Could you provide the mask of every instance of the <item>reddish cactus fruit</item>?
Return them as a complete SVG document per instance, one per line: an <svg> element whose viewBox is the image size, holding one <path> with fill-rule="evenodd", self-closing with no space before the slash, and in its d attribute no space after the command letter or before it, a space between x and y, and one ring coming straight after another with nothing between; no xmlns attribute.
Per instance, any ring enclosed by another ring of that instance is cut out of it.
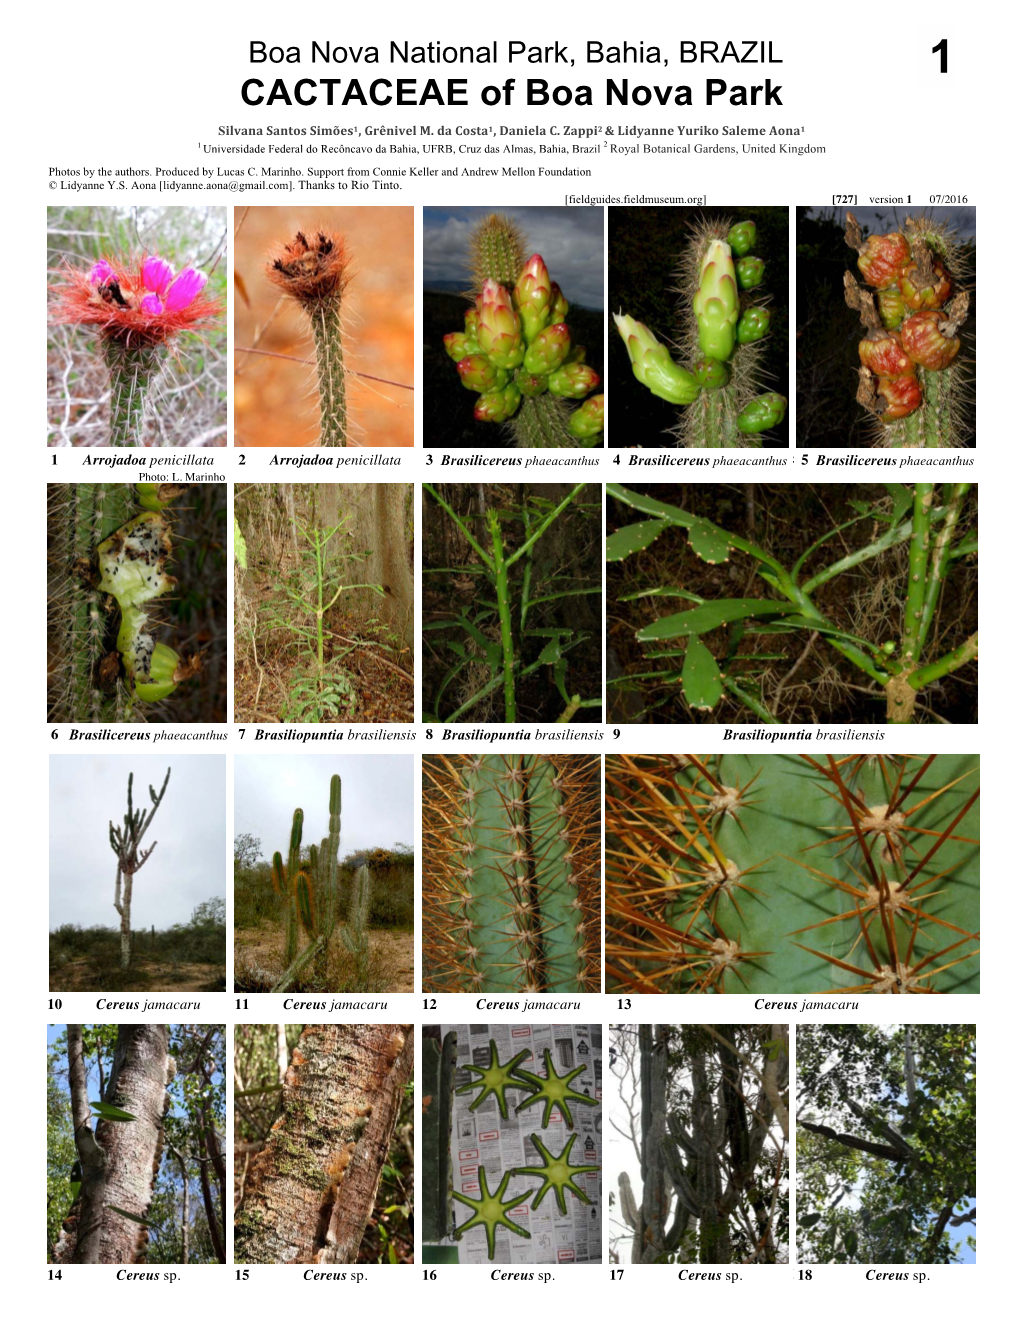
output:
<svg viewBox="0 0 1020 1320"><path fill-rule="evenodd" d="M895 283L902 269L912 258L909 244L904 234L896 232L884 235L870 235L858 257L858 267L866 282L873 288L884 289Z"/></svg>
<svg viewBox="0 0 1020 1320"><path fill-rule="evenodd" d="M859 354L861 362L876 375L883 377L894 377L906 374L913 374L913 363L902 345L900 335L894 332L885 333L872 329L859 344Z"/></svg>
<svg viewBox="0 0 1020 1320"><path fill-rule="evenodd" d="M915 312L904 322L901 331L901 338L904 349L914 363L928 370L939 371L946 369L958 355L961 342L959 338L943 333L941 326L950 327L953 323L943 320L943 313L936 311Z"/></svg>
<svg viewBox="0 0 1020 1320"><path fill-rule="evenodd" d="M942 264L936 261L932 265L931 277L926 277L915 261L908 264L900 275L899 286L906 307L915 310L933 310L938 308L949 298L952 287L950 279Z"/></svg>
<svg viewBox="0 0 1020 1320"><path fill-rule="evenodd" d="M882 422L891 422L910 415L920 406L922 397L920 386L914 375L903 375L892 378L878 378L877 391L886 401L886 406L881 415Z"/></svg>

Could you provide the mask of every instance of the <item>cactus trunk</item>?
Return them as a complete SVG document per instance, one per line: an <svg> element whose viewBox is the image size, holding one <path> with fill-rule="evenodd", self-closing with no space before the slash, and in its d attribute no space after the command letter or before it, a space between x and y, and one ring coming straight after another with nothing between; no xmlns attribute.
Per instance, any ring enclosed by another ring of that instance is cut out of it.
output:
<svg viewBox="0 0 1020 1320"><path fill-rule="evenodd" d="M156 846L155 842L147 849L141 849L141 843L163 799L170 776L169 767L159 794L150 786L151 810L133 808L133 774L129 775L127 795L128 807L120 826L114 827L112 820L109 825L109 843L117 859L114 906L120 917L121 971L128 970L131 958L131 910L134 874L144 865Z"/></svg>
<svg viewBox="0 0 1020 1320"><path fill-rule="evenodd" d="M329 833L318 846L310 845L307 865L302 867L301 858L304 812L300 807L294 813L286 868L279 852L273 855L272 874L274 888L283 901L285 926L284 971L273 989L277 993L290 988L309 965L313 965L316 989L327 989L330 944L338 921L339 903L338 859L341 821L341 781L339 775L333 775L330 782L329 805ZM308 940L307 946L298 952L300 928L304 930Z"/></svg>
<svg viewBox="0 0 1020 1320"><path fill-rule="evenodd" d="M166 355L165 345L144 343L132 344L110 337L103 340L104 355L110 374L110 411L109 444L114 447L141 446L143 439L146 401L149 391Z"/></svg>

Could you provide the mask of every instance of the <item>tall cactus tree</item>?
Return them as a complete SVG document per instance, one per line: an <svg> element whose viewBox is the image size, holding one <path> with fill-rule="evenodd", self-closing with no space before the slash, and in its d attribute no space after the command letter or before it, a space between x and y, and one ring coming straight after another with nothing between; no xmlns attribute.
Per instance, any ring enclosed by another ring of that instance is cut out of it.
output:
<svg viewBox="0 0 1020 1320"><path fill-rule="evenodd" d="M641 1163L642 1194L639 1205L626 1172L620 1176L620 1206L633 1235L632 1258L636 1263L655 1263L677 1256L707 1264L727 1264L736 1259L775 1264L780 1257L777 1223L783 1213L779 1192L784 1175L787 1116L788 1051L785 1027L717 1025L678 1027L642 1025L638 1028L637 1049L641 1132L635 1132ZM764 1150L770 1138L775 1146L774 1157Z"/></svg>
<svg viewBox="0 0 1020 1320"><path fill-rule="evenodd" d="M341 779L333 774L330 783L329 808L329 833L318 846L310 845L307 863L301 863L301 853L304 813L300 807L294 811L287 866L279 852L274 854L272 869L274 887L284 900L285 928L284 973L274 988L277 993L287 989L310 963L314 962L316 983L322 987L327 977L329 946L337 925L339 913L338 855L340 842L341 810ZM298 954L299 925L305 932L309 941L307 947Z"/></svg>
<svg viewBox="0 0 1020 1320"><path fill-rule="evenodd" d="M121 968L126 971L130 964L131 950L131 907L134 876L155 850L156 842L146 849L141 849L141 843L163 799L171 772L169 767L158 795L150 784L149 792L152 803L151 810L133 808L133 774L129 774L128 791L128 808L121 825L115 827L112 820L109 825L109 842L117 858L114 906L121 918Z"/></svg>

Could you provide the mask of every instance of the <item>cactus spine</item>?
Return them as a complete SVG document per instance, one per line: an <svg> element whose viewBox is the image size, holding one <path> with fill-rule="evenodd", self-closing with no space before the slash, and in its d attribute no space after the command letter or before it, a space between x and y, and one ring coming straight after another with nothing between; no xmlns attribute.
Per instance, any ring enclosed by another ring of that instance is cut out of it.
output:
<svg viewBox="0 0 1020 1320"><path fill-rule="evenodd" d="M171 772L169 767L158 795L150 784L149 790L152 803L151 810L133 809L133 774L129 774L127 795L128 807L120 827L109 822L109 843L117 858L114 906L121 919L121 967L125 972L129 966L131 953L131 907L134 875L139 871L155 849L155 841L149 848L139 851L142 840L149 827L164 796Z"/></svg>
<svg viewBox="0 0 1020 1320"><path fill-rule="evenodd" d="M938 756L846 756L608 757L606 770L607 982L611 987L649 992L812 992L825 994L970 992L976 990L979 943L979 867L978 758L945 754Z"/></svg>
<svg viewBox="0 0 1020 1320"><path fill-rule="evenodd" d="M538 253L526 259L524 239L518 227L505 216L491 215L474 229L471 242L473 285L469 295L475 302L465 316L464 331L444 336L445 349L455 364L465 387L480 395L473 414L479 422L507 422L518 447L590 447L600 442L604 423L604 395L594 395L600 376L585 362L585 349L572 345L566 318L570 307ZM587 400L574 410L569 401Z"/></svg>
<svg viewBox="0 0 1020 1320"><path fill-rule="evenodd" d="M866 284L860 286L851 272L844 273L844 289L847 306L858 312L865 333L859 345L860 367L856 400L877 420L877 443L889 447L951 447L963 444L961 407L966 371L958 356L961 345L957 332L970 314L970 295L961 285L965 272L960 249L946 228L925 217L907 217L903 231L867 237L851 211L846 212L845 242L858 253L857 266Z"/></svg>
<svg viewBox="0 0 1020 1320"><path fill-rule="evenodd" d="M599 864L597 760L592 758L518 755L425 758L426 791L423 806L425 877L423 919L429 988L445 990L598 990Z"/></svg>

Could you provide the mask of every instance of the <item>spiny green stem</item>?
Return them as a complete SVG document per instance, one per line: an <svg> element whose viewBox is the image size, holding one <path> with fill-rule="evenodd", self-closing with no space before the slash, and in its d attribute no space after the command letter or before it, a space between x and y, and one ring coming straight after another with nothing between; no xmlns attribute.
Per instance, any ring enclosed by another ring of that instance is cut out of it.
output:
<svg viewBox="0 0 1020 1320"><path fill-rule="evenodd" d="M488 513L489 530L492 543L493 559L504 666L504 693L505 719L507 723L515 723L516 714L513 634L509 599L508 564L504 559L502 538L497 512L491 509Z"/></svg>
<svg viewBox="0 0 1020 1320"><path fill-rule="evenodd" d="M320 447L347 447L347 423L346 386L342 346L341 299L338 295L321 299L309 310L316 356L320 401Z"/></svg>
<svg viewBox="0 0 1020 1320"><path fill-rule="evenodd" d="M933 547L917 649L923 650L934 618L937 601L950 564L950 551L952 539L971 482L954 483L944 522L940 528Z"/></svg>
<svg viewBox="0 0 1020 1320"><path fill-rule="evenodd" d="M974 633L956 648L939 659L913 673L909 680L911 686L917 690L955 671L978 656L978 633Z"/></svg>
<svg viewBox="0 0 1020 1320"><path fill-rule="evenodd" d="M160 345L145 345L127 346L117 339L108 338L103 341L104 355L110 374L111 389L109 442L112 447L141 446L143 438L145 404L148 391L162 361L166 349Z"/></svg>
<svg viewBox="0 0 1020 1320"><path fill-rule="evenodd" d="M902 649L903 665L909 670L914 670L919 656L921 630L927 586L930 524L930 513L934 488L934 484L917 482L914 491L913 522L909 553L908 578Z"/></svg>
<svg viewBox="0 0 1020 1320"><path fill-rule="evenodd" d="M570 409L561 401L549 393L523 399L520 407L512 422L517 444L523 447L576 447L578 443L568 430L567 423Z"/></svg>

